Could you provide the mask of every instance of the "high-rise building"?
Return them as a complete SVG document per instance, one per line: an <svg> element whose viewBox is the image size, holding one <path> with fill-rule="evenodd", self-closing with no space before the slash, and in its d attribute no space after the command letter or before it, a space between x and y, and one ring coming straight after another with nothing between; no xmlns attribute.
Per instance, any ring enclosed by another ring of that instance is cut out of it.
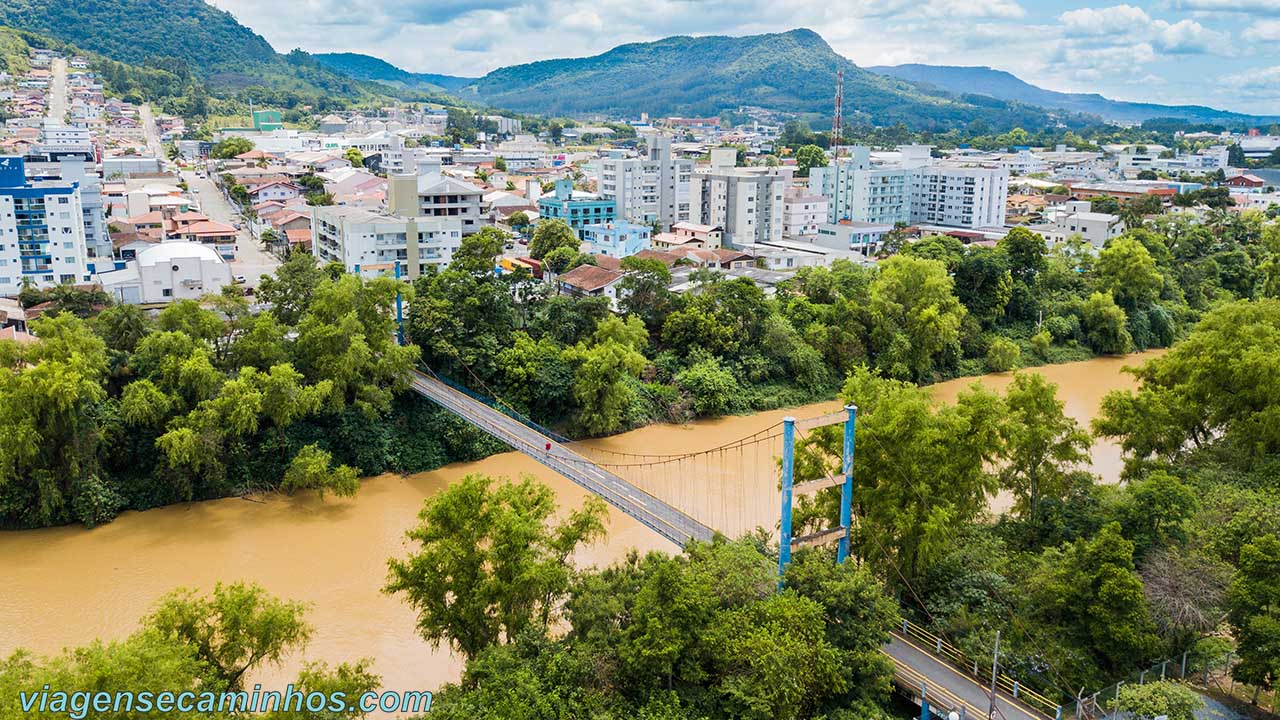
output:
<svg viewBox="0 0 1280 720"><path fill-rule="evenodd" d="M601 161L599 191L602 197L615 201L619 218L632 223L650 224L658 221L664 230L676 222L690 220L690 182L693 171L693 161L673 157L671 137L656 133L645 134L646 152L642 157L628 157L621 151L613 151Z"/></svg>
<svg viewBox="0 0 1280 720"><path fill-rule="evenodd" d="M931 157L930 146L900 146L896 159L879 164L873 163L869 148L857 146L850 149L850 155L829 166L810 170L810 191L829 198L828 221L833 224L845 220L878 224L921 223L973 228L1004 226L1007 195L1008 169L972 167L939 161Z"/></svg>
<svg viewBox="0 0 1280 720"><path fill-rule="evenodd" d="M78 184L80 193L85 240L89 270L92 274L115 270L114 251L105 220L101 178L81 157L67 156L56 162L42 162L26 163L26 175L30 180L49 181L59 181Z"/></svg>
<svg viewBox="0 0 1280 720"><path fill-rule="evenodd" d="M722 241L728 247L743 246L782 239L785 225L784 202L784 191L790 180L791 169L762 167L746 168L733 167L731 157L713 155L713 166L692 176L690 193L692 221L705 225L719 227L723 230Z"/></svg>
<svg viewBox="0 0 1280 720"><path fill-rule="evenodd" d="M80 190L77 182L28 180L23 158L0 156L0 295L17 294L27 280L39 289L65 283L73 284L90 281Z"/></svg>
<svg viewBox="0 0 1280 720"><path fill-rule="evenodd" d="M460 222L463 236L469 236L479 231L486 223L482 211L484 190L476 186L459 179L442 174L439 159L419 159L415 174L391 175L388 180L388 207L391 214L406 217L453 218Z"/></svg>

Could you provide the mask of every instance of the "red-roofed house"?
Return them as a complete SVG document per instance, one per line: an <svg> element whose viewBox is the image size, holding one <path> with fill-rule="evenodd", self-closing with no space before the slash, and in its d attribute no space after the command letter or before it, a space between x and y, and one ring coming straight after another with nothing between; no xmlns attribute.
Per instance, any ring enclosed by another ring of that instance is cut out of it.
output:
<svg viewBox="0 0 1280 720"><path fill-rule="evenodd" d="M1242 174L1226 179L1223 184L1232 189L1232 190L1254 192L1261 192L1266 183L1264 179L1258 176L1250 174Z"/></svg>
<svg viewBox="0 0 1280 720"><path fill-rule="evenodd" d="M285 211L272 216L271 223L274 229L278 232L286 232L291 230L300 229L309 231L311 227L311 214L293 211Z"/></svg>
<svg viewBox="0 0 1280 720"><path fill-rule="evenodd" d="M564 293L577 296L608 297L612 306L616 306L617 300L617 284L624 277L624 273L618 271L591 265L582 265L563 274L558 277L560 291Z"/></svg>
<svg viewBox="0 0 1280 720"><path fill-rule="evenodd" d="M307 251L311 250L312 234L310 228L304 229L292 229L284 231L290 249L300 247Z"/></svg>

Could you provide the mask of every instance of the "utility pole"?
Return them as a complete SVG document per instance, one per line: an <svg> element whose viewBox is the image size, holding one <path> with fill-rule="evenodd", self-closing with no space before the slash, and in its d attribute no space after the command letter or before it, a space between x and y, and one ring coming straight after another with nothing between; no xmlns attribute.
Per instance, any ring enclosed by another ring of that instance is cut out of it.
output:
<svg viewBox="0 0 1280 720"><path fill-rule="evenodd" d="M988 719L993 720L996 716L996 700L998 669L998 661L1001 635L1001 631L997 630L993 660L989 708Z"/></svg>

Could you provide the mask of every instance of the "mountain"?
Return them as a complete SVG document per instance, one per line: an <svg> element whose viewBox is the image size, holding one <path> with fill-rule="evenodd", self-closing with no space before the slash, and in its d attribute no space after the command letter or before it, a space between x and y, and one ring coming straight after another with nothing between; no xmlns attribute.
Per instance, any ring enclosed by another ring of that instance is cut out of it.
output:
<svg viewBox="0 0 1280 720"><path fill-rule="evenodd" d="M379 58L357 53L318 53L311 56L320 64L350 77L361 80L374 81L406 87L413 87L446 92L455 91L474 82L474 78L435 74L409 72Z"/></svg>
<svg viewBox="0 0 1280 720"><path fill-rule="evenodd" d="M1275 118L1253 116L1194 105L1178 106L1110 100L1097 94L1055 92L1032 85L1007 72L985 67L936 66L920 64L867 67L869 71L958 94L972 93L1049 108L1099 116L1107 120L1124 123L1138 123L1153 118L1176 118L1194 122L1236 124L1259 124L1273 122Z"/></svg>
<svg viewBox="0 0 1280 720"><path fill-rule="evenodd" d="M846 116L852 123L869 122L884 125L902 122L916 129L946 129L981 118L996 127L1041 127L1051 120L1044 110L1019 103L987 98L962 98L861 69L837 53L813 30L798 29L789 32L742 37L672 37L652 42L622 45L597 56L543 61L497 69L458 92L460 96L519 111L559 114L603 113L633 116L642 113L708 116L744 105L829 117L832 111L836 70L843 68Z"/></svg>
<svg viewBox="0 0 1280 720"><path fill-rule="evenodd" d="M230 14L200 0L0 0L0 24L34 33L156 73L168 73L178 79L172 85L188 86L191 78L206 84L213 93L228 94L252 88L256 101L291 107L301 104L331 106L337 101L368 100L402 93L394 88L354 79L321 64L302 51L279 55L265 39L240 23Z"/></svg>

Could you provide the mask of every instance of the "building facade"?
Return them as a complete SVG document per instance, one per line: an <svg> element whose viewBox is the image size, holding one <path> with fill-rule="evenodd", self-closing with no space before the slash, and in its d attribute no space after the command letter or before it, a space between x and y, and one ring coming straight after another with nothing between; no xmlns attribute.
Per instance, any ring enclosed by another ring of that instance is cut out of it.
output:
<svg viewBox="0 0 1280 720"><path fill-rule="evenodd" d="M665 230L676 222L691 219L690 183L693 172L693 161L673 156L670 136L650 134L645 137L647 148L643 157L626 157L622 151L613 151L601 160L601 167L599 188L603 198L615 201L619 219L634 223L650 225L657 223Z"/></svg>
<svg viewBox="0 0 1280 720"><path fill-rule="evenodd" d="M96 278L103 288L115 301L128 304L154 304L186 299L196 300L206 295L219 293L224 287L233 283L231 266L212 248L203 244L179 240L170 240L142 248L120 269L99 274Z"/></svg>
<svg viewBox="0 0 1280 720"><path fill-rule="evenodd" d="M448 265L461 244L463 233L462 221L457 217L402 216L351 206L323 206L314 208L312 222L312 252L322 263L338 262L349 272L367 277L392 276L398 263L405 277L412 279Z"/></svg>
<svg viewBox="0 0 1280 720"><path fill-rule="evenodd" d="M730 248L782 239L785 225L784 192L789 179L789 172L778 168L743 168L719 166L693 175L690 192L693 222L721 228L723 243Z"/></svg>
<svg viewBox="0 0 1280 720"><path fill-rule="evenodd" d="M830 199L826 222L833 224L846 220L878 224L922 223L971 228L984 227L1002 227L1005 223L1009 171L1005 168L970 167L939 162L932 158L929 146L904 146L898 149L900 160L877 165L873 163L868 147L854 146L849 158L842 158L828 167L810 169L810 186L812 191Z"/></svg>
<svg viewBox="0 0 1280 720"><path fill-rule="evenodd" d="M91 281L84 230L83 211L78 183L72 182L27 180L23 158L0 156L0 295L12 295L20 292L26 280L38 288Z"/></svg>
<svg viewBox="0 0 1280 720"><path fill-rule="evenodd" d="M820 225L827 222L830 201L822 195L808 193L801 188L789 188L784 195L784 211L783 234L789 237L803 236L816 234Z"/></svg>
<svg viewBox="0 0 1280 720"><path fill-rule="evenodd" d="M617 219L616 204L614 200L604 198L597 194L575 191L571 180L563 179L556 181L554 193L537 199L539 220L550 219L562 220L575 230L582 239L582 229L589 225L601 225L614 223Z"/></svg>
<svg viewBox="0 0 1280 720"><path fill-rule="evenodd" d="M388 207L391 214L403 217L419 217L457 220L460 224L462 235L468 236L477 232L487 223L483 210L483 190L476 186L441 173L438 159L420 162L416 175L406 174L391 176L388 180Z"/></svg>
<svg viewBox="0 0 1280 720"><path fill-rule="evenodd" d="M616 258L626 258L651 247L651 227L626 223L609 223L605 224L588 225L582 228L581 235L583 241L590 244L592 253L605 255Z"/></svg>

